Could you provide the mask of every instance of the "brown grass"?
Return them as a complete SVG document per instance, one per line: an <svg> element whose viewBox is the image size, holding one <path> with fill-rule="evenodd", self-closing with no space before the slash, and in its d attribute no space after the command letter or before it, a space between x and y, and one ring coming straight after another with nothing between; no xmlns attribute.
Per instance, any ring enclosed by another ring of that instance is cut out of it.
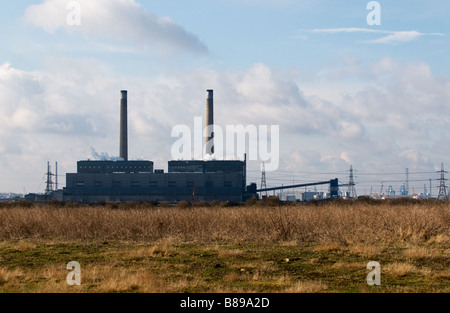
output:
<svg viewBox="0 0 450 313"><path fill-rule="evenodd" d="M338 251L342 249L342 248L341 244L335 242L332 242L328 243L322 244L314 248L314 251L319 252L325 252Z"/></svg>
<svg viewBox="0 0 450 313"><path fill-rule="evenodd" d="M450 203L434 201L396 201L392 202L346 202L318 203L311 205L264 205L257 203L245 206L227 206L183 203L177 206L136 203L83 206L71 204L33 205L0 205L0 292L247 292L265 291L294 293L374 291L365 285L366 265L371 259L381 263L383 292L448 292L450 245ZM67 286L65 264L75 259L82 263L82 287Z"/></svg>
<svg viewBox="0 0 450 313"><path fill-rule="evenodd" d="M87 207L70 206L48 207L0 207L0 240L34 240L38 239L59 241L112 240L143 242L152 242L169 239L171 243L252 242L269 242L299 244L303 242L316 242L324 244L323 249L341 249L343 246L360 242L371 243L382 241L401 241L416 243L432 240L439 243L448 241L450 230L450 204L445 202L411 203L393 205L388 203L375 205L363 203L347 205L338 202L329 204L313 205L226 207L193 207L189 209L174 207L157 207L138 204L116 209L107 206ZM21 249L33 249L32 245L23 241ZM365 249L368 255L377 254L377 251L368 251L368 245Z"/></svg>
<svg viewBox="0 0 450 313"><path fill-rule="evenodd" d="M326 284L321 281L306 281L302 282L298 282L289 287L282 292L291 293L318 293L323 292L328 288Z"/></svg>
<svg viewBox="0 0 450 313"><path fill-rule="evenodd" d="M5 268L1 268L0 266L0 286L4 286L5 285L9 282L15 279L19 278L23 276L23 272L19 269L9 270Z"/></svg>
<svg viewBox="0 0 450 313"><path fill-rule="evenodd" d="M236 258L244 255L244 251L235 249L233 250L223 250L219 251L218 256L219 259L224 258Z"/></svg>
<svg viewBox="0 0 450 313"><path fill-rule="evenodd" d="M348 248L349 252L364 257L372 259L374 259L378 257L382 254L383 250L383 246L381 245L374 244L356 243Z"/></svg>
<svg viewBox="0 0 450 313"><path fill-rule="evenodd" d="M397 262L389 264L382 268L383 272L385 272L391 274L392 276L401 277L414 273L418 273L419 269L415 266L411 264L407 263L404 263Z"/></svg>
<svg viewBox="0 0 450 313"><path fill-rule="evenodd" d="M432 259L440 256L440 251L437 250L429 247L417 246L409 246L404 252L405 258L413 260Z"/></svg>

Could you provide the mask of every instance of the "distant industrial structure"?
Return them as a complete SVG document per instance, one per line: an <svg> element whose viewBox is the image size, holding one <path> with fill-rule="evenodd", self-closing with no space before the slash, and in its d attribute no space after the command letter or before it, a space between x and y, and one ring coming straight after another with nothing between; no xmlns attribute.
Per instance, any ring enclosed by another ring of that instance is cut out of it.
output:
<svg viewBox="0 0 450 313"><path fill-rule="evenodd" d="M25 200L36 202L47 202L51 200L93 203L98 202L123 202L127 201L152 202L167 202L174 203L182 201L205 201L244 202L253 197L258 198L260 193L266 199L269 191L279 191L281 196L283 190L305 187L305 192L301 194L302 201L331 199L340 197L338 178L321 182L267 188L264 164L262 168L262 177L260 189L255 183L247 184L247 156L243 156L244 160L214 160L214 90L207 90L206 109L206 154L213 160L173 160L168 162L168 172L154 168L154 162L147 160L129 160L128 149L128 94L127 90L122 90L120 102L120 136L119 151L120 157L115 160L81 160L77 162L77 173L66 173L66 185L63 189L58 188L58 163L55 164L56 173L52 172L49 162L47 166L45 194L29 194L25 196ZM307 186L329 185L329 192L306 191ZM287 194L284 201L298 201L294 195ZM354 188L353 173L351 168L350 186Z"/></svg>
<svg viewBox="0 0 450 313"><path fill-rule="evenodd" d="M123 201L149 201L168 202L191 201L219 201L242 202L256 195L256 183L246 187L246 171L247 161L245 156L243 161L213 160L209 161L199 160L174 160L168 162L168 173L154 168L154 163L150 161L136 161L128 160L128 123L127 118L128 98L127 91L123 90L120 105L120 161L108 161L86 160L77 162L77 173L66 173L66 186L63 190L63 200L76 202ZM207 117L206 125L210 127L214 125L213 112L213 90L207 90ZM206 138L207 149L214 155L214 133Z"/></svg>
<svg viewBox="0 0 450 313"><path fill-rule="evenodd" d="M293 189L307 187L323 185L329 185L329 195L328 199L332 199L339 198L339 181L337 178L328 181L324 181L311 183L307 183L283 186L260 189L256 190L256 192L261 193L266 193L271 191L275 192L276 191L280 191L289 189ZM304 192L302 196L303 201L318 200L324 200L323 193L314 192ZM289 201L295 201L295 199L289 200L289 196L287 199Z"/></svg>

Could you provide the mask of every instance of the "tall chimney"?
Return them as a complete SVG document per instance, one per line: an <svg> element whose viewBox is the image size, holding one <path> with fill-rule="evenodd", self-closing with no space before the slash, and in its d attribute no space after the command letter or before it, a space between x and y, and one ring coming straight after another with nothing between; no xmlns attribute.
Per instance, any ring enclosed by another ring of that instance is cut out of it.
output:
<svg viewBox="0 0 450 313"><path fill-rule="evenodd" d="M120 157L124 159L124 161L128 161L128 141L127 120L127 91L122 89L121 94L121 105L120 126Z"/></svg>
<svg viewBox="0 0 450 313"><path fill-rule="evenodd" d="M207 97L206 118L206 126L209 127L214 127L214 98L213 94L214 94L213 90L207 90ZM206 153L212 155L214 154L214 132L212 132L211 135L206 138L206 144L207 149Z"/></svg>

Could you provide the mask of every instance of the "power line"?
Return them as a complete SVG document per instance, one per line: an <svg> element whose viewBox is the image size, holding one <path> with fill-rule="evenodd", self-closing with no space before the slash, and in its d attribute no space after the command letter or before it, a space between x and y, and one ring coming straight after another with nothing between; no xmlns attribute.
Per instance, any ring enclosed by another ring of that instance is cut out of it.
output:
<svg viewBox="0 0 450 313"><path fill-rule="evenodd" d="M344 174L348 171L330 172L309 172L291 171L287 171L277 170L275 171L270 172L273 173L283 173L302 174L308 174L329 175ZM249 168L248 172L261 172L258 170L250 170Z"/></svg>
<svg viewBox="0 0 450 313"><path fill-rule="evenodd" d="M279 186L288 181L294 185L308 183L315 181L323 180L323 175L331 175L345 181L344 174L347 174L348 184L341 184L341 187L348 187L348 197L357 197L356 192L357 187L360 190L370 188L371 191L373 184L378 184L382 181L382 184L391 185L401 184L405 190L412 188L416 190L423 187L423 185L419 187L419 183L427 183L431 181L432 174L436 175L436 171L411 171L407 168L405 172L390 171L376 172L363 172L357 171L361 181L356 184L354 180L354 173L353 166L350 166L350 176L348 171L295 171L279 170L270 172L270 178L265 172L265 186L272 188L274 186ZM253 170L248 170L250 180L255 181L262 179L261 175L261 171ZM446 192L445 182L440 189ZM430 183L430 195L432 190ZM400 175L404 177L400 179ZM450 196L447 193L447 198ZM257 173L260 175L255 175Z"/></svg>

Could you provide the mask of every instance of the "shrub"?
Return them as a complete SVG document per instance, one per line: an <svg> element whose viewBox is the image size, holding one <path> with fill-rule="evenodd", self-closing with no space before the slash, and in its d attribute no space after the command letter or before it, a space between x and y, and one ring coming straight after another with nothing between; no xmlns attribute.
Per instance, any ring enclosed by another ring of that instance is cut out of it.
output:
<svg viewBox="0 0 450 313"><path fill-rule="evenodd" d="M279 206L281 205L281 202L278 196L273 196L275 197L269 197L264 201L265 205L270 207Z"/></svg>
<svg viewBox="0 0 450 313"><path fill-rule="evenodd" d="M246 204L246 206L254 206L258 203L258 199L254 196L254 197L247 199Z"/></svg>

